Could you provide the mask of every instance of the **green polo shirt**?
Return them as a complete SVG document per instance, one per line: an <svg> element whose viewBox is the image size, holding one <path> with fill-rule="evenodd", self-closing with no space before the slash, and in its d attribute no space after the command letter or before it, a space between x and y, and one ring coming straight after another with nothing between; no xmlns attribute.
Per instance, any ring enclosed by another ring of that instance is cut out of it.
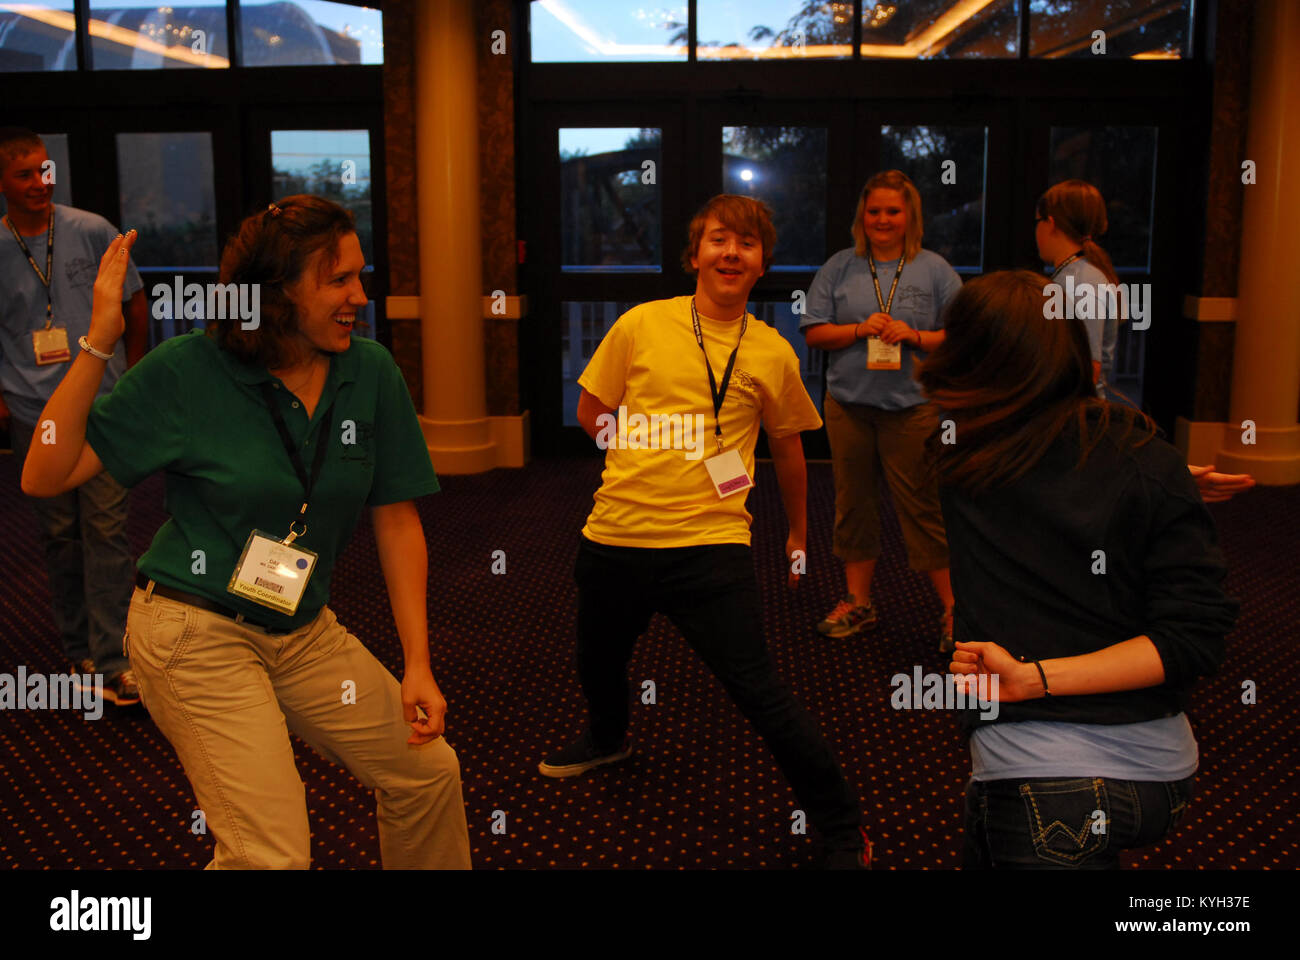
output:
<svg viewBox="0 0 1300 960"><path fill-rule="evenodd" d="M159 470L166 471L166 507L170 515L139 562L139 570L159 583L206 597L276 629L295 629L311 621L328 601L332 566L350 538L362 508L410 500L439 489L409 392L393 359L381 345L355 336L350 349L331 358L327 380L312 419L281 381L262 368L243 364L199 330L161 343L122 377L110 394L94 402L85 435L112 477L130 487ZM304 492L264 398L262 383L270 383L285 423L308 474L322 436L328 444L306 517L307 530L295 543L320 554L297 613L292 618L229 593L227 587L249 535L255 529L283 538L300 511ZM332 406L331 424L322 422Z"/></svg>

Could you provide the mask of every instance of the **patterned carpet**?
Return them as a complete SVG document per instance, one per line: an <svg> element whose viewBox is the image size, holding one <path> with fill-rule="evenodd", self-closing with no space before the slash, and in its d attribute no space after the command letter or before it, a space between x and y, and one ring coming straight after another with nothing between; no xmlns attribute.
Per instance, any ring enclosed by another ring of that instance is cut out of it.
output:
<svg viewBox="0 0 1300 960"><path fill-rule="evenodd" d="M537 760L579 732L584 714L574 660L575 590L571 574L581 525L600 475L595 459L541 461L523 470L444 479L444 492L419 502L430 544L430 615L435 674L449 702L448 737L460 759L476 868L807 868L813 864L813 839L791 831L795 800L763 746L672 627L657 617L629 667L634 686L653 679L657 702L634 706L632 760L573 780L549 781L536 774ZM939 605L924 578L904 568L898 525L890 519L874 591L882 622L867 638L819 639L811 627L837 600L840 573L829 549L833 496L829 464L810 464L810 561L807 581L792 595L784 585L782 514L771 466L763 464L750 503L768 636L779 670L820 723L861 796L880 869L952 869L960 862L962 789L969 763L952 717L940 711L890 709L890 675L945 669L932 634ZM1175 836L1125 860L1129 868L1300 868L1297 784L1300 756L1300 693L1288 672L1300 617L1300 488L1258 490L1213 509L1231 568L1229 588L1244 604L1222 673L1197 688L1191 717L1203 752L1197 799ZM173 751L142 710L108 707L98 723L67 712L0 712L0 866L8 868L198 868L209 860L212 838L190 833L193 796ZM21 497L12 456L1 456L0 484L0 672L65 670L48 613L49 594L32 515ZM357 781L295 741L312 824L314 865L319 868L378 868L379 853L372 797ZM341 619L394 671L402 662L369 528L364 519L335 573L331 603ZM140 552L164 517L157 477L133 491L131 535ZM494 550L506 552L506 574L491 573ZM1245 680L1256 684L1256 704L1241 703Z"/></svg>

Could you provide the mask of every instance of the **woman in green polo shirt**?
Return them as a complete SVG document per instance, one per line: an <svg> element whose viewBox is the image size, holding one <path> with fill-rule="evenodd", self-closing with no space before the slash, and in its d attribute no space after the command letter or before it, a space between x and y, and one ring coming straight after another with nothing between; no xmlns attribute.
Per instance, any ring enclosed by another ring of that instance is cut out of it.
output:
<svg viewBox="0 0 1300 960"><path fill-rule="evenodd" d="M104 469L127 487L163 469L170 516L139 563L140 581L132 599L125 642L146 706L179 755L217 844L211 867L306 868L310 861L308 817L287 732L296 733L326 757L341 763L376 793L383 863L390 868L468 868L469 848L457 757L442 737L446 704L432 675L426 621L427 549L414 499L439 489L409 394L389 353L372 341L351 337L357 310L367 302L359 279L364 262L351 214L328 200L300 194L245 220L222 254L221 289L206 291L207 330L173 338L151 351L104 399L93 402L106 364L124 330L119 295L135 231L115 240L100 263L89 337L40 418L52 442L33 445L22 478L25 492L46 497L77 486ZM375 540L406 662L401 685L326 606L332 566L349 539L363 506L371 506Z"/></svg>

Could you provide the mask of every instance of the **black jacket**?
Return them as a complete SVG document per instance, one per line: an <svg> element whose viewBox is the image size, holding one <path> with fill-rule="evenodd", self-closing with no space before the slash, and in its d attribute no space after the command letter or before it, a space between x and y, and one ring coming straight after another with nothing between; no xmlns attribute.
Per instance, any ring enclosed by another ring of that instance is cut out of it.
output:
<svg viewBox="0 0 1300 960"><path fill-rule="evenodd" d="M962 641L993 641L1026 661L1086 654L1139 635L1149 635L1163 662L1166 680L1158 687L1126 692L1043 698L1001 706L996 720L988 721L972 710L962 712L967 730L981 723L1045 720L1106 724L1139 722L1178 714L1196 677L1215 673L1225 654L1225 637L1235 623L1239 604L1222 592L1225 567L1213 524L1182 456L1160 438L1133 448L1136 431L1122 442L1123 426L1114 423L1078 470L1078 439L1062 437L1020 481L974 497L948 486L941 489L955 599L955 638Z"/></svg>

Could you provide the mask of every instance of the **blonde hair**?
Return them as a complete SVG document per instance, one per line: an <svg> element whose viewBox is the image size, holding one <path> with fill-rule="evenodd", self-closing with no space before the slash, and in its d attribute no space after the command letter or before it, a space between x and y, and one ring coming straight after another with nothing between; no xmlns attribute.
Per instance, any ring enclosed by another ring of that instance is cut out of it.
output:
<svg viewBox="0 0 1300 960"><path fill-rule="evenodd" d="M911 261L920 250L923 232L920 194L909 177L898 169L878 173L871 177L864 186L859 198L851 229L857 256L867 257L869 245L863 225L863 215L868 195L875 189L887 189L897 191L902 195L907 212L907 222L904 234L904 257Z"/></svg>

